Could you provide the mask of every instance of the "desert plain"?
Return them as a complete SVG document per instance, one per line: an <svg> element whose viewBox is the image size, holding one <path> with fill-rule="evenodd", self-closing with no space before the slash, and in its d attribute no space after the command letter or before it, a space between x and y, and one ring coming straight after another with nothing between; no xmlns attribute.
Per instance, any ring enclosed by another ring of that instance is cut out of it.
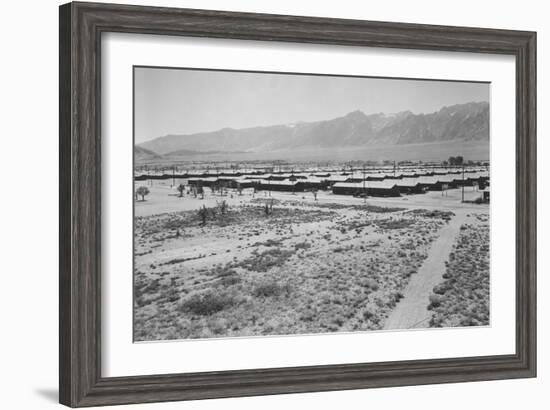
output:
<svg viewBox="0 0 550 410"><path fill-rule="evenodd" d="M389 198L336 195L330 191L298 192L255 191L254 189L214 191L204 187L204 195L198 195L188 188L178 192L179 180L135 181L135 188L146 185L149 192L143 200L135 199L134 234L134 341L143 341L224 337L240 337L468 326L486 326L490 324L489 237L490 233L489 204L473 202L481 195L475 188L466 186L462 203L462 188Z"/></svg>

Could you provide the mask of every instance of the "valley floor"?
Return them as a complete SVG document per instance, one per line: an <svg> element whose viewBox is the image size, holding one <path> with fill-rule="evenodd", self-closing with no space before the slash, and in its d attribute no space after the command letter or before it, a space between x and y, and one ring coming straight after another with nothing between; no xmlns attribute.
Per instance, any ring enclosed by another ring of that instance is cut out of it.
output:
<svg viewBox="0 0 550 410"><path fill-rule="evenodd" d="M185 193L181 198L168 187L157 184L146 201L136 201L135 217L134 336L136 341L360 331L433 326L455 326L489 324L480 313L488 304L488 293L472 301L460 293L464 287L456 287L457 279L446 270L450 255L464 229L475 232L485 227L488 234L488 206L458 203L459 192L435 193L398 198L361 199L321 193L316 201L311 194L268 193L218 196L208 192L204 200ZM476 280L488 284L488 248L475 256L487 261L485 273L463 285L470 286ZM453 300L464 302L464 315L454 309ZM204 205L208 211L205 220L200 217L198 209ZM438 284L444 284L444 292L433 293ZM224 200L229 208L222 214L220 205ZM489 240L482 235L477 241Z"/></svg>

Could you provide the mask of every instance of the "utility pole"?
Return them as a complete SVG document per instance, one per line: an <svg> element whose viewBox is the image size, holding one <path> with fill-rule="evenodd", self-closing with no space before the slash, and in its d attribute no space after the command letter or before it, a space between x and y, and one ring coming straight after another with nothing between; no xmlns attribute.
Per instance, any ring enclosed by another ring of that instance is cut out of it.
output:
<svg viewBox="0 0 550 410"><path fill-rule="evenodd" d="M462 202L464 202L464 164L462 164Z"/></svg>
<svg viewBox="0 0 550 410"><path fill-rule="evenodd" d="M366 193L365 184L366 180L365 175L365 167L363 163L363 193L364 203L366 203Z"/></svg>

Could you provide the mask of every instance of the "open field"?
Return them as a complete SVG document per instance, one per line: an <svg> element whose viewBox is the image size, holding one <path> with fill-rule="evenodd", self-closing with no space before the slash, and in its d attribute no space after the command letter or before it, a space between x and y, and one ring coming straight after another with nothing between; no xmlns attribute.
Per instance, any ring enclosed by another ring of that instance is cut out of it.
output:
<svg viewBox="0 0 550 410"><path fill-rule="evenodd" d="M242 196L231 190L224 196L206 191L204 199L185 193L181 198L169 181L153 181L146 201L135 201L135 312L134 335L136 341L176 339L376 330L384 329L386 322L396 308L412 298L429 316L426 324L448 326L449 321L441 316L451 308L442 303L437 307L430 306L433 286L444 281L445 267L427 269L433 249L439 243L442 230L450 231L448 241L455 244L454 227L466 221L475 233L488 215L488 206L460 202L461 193L459 189L393 198L357 198L320 191L316 201L312 193L266 192L253 193L251 189L244 190ZM424 269L432 272L433 285L428 287L426 297L411 294L410 284ZM479 192L466 188L466 200L479 197ZM208 209L205 222L197 211L204 205ZM222 215L221 201L225 201L228 207ZM488 255L488 247L479 250Z"/></svg>

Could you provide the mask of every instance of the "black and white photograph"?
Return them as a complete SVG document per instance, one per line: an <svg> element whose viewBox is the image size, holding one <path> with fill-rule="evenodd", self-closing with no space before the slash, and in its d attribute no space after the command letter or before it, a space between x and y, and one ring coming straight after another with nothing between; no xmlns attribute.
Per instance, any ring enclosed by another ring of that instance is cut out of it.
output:
<svg viewBox="0 0 550 410"><path fill-rule="evenodd" d="M490 326L490 83L447 81L135 66L134 75L134 341L194 339L481 326Z"/></svg>

